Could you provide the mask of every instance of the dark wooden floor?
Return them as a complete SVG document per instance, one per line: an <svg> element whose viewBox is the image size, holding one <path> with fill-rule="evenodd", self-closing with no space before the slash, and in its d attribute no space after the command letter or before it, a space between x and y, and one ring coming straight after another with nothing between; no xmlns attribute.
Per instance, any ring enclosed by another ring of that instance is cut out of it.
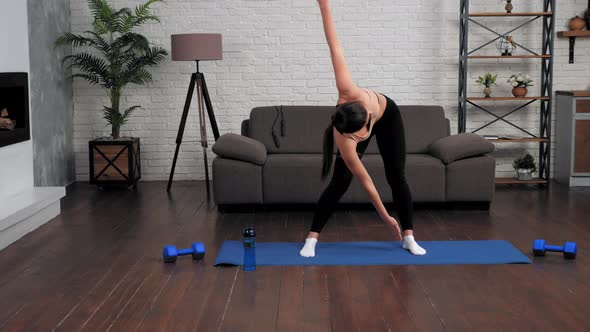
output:
<svg viewBox="0 0 590 332"><path fill-rule="evenodd" d="M296 267L259 267L255 273L245 273L237 267L216 268L212 266L218 249L225 239L239 239L242 225L255 225L259 241L301 241L309 227L311 212L218 213L214 207L206 203L203 184L199 182L180 182L175 184L172 195L166 195L165 183L143 182L137 192L122 190L99 190L83 183L71 186L62 204L62 215L0 252L0 331L7 331L400 331L586 331L590 329L590 259L586 244L590 242L590 191L586 189L571 190L554 184L549 191L520 187L498 188L491 211L417 210L415 216L417 240L507 239L529 256L532 239L545 238L555 245L567 240L577 241L580 249L577 260L565 261L559 253L536 259L532 265L496 265ZM322 241L390 240L388 232L371 210L338 211L323 233ZM208 250L205 260L196 262L184 257L174 265L163 264L159 253L164 244L186 245L192 241L203 241Z"/></svg>

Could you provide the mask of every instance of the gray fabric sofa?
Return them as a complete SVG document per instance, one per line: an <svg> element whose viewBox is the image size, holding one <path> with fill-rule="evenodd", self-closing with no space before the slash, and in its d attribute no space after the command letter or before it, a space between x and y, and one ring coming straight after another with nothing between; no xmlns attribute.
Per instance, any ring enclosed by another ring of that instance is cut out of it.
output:
<svg viewBox="0 0 590 332"><path fill-rule="evenodd" d="M257 107L251 111L250 119L242 122L242 134L224 134L212 147L217 156L213 162L213 178L214 200L221 209L232 205L305 204L315 204L330 178L321 181L322 145L323 133L334 110L334 106L283 106L281 118L278 107ZM438 106L400 106L405 128L407 152L406 161L406 176L415 202L484 202L491 202L494 192L495 160L488 154L494 150L493 145L477 135L471 134L450 135L449 121L445 118L443 108ZM362 159L384 202L392 202L391 191L385 177L382 161L374 137ZM368 203L368 197L358 182L355 179L341 201L343 203ZM284 132L281 131L281 119L284 118ZM278 144L273 136L273 127Z"/></svg>

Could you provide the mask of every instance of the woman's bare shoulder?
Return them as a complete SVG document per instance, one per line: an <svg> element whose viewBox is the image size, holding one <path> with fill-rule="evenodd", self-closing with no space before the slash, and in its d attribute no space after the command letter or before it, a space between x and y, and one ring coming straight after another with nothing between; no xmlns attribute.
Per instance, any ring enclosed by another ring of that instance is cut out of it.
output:
<svg viewBox="0 0 590 332"><path fill-rule="evenodd" d="M333 130L335 143L340 151L344 150L345 149L350 149L356 151L357 143L353 140L340 133L335 127Z"/></svg>
<svg viewBox="0 0 590 332"><path fill-rule="evenodd" d="M362 103L366 102L365 98L364 98L366 94L361 88L357 88L345 94L339 94L337 104L341 104L349 102L362 102Z"/></svg>

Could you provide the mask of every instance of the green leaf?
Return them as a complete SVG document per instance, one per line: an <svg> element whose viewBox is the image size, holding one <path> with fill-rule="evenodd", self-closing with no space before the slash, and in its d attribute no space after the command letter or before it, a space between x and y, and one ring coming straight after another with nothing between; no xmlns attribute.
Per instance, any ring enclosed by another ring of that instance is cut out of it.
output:
<svg viewBox="0 0 590 332"><path fill-rule="evenodd" d="M104 53L108 53L110 46L108 42L100 35L93 31L85 31L86 34L92 35L92 39L93 43L92 46L96 47L96 48Z"/></svg>
<svg viewBox="0 0 590 332"><path fill-rule="evenodd" d="M103 6L105 5L105 1L103 0L88 0L88 4L91 12L93 16L97 16L101 11Z"/></svg>
<svg viewBox="0 0 590 332"><path fill-rule="evenodd" d="M126 110L125 111L123 115L124 119L128 119L126 118L135 110L141 108L141 106L137 105L133 105L135 106L130 107Z"/></svg>
<svg viewBox="0 0 590 332"><path fill-rule="evenodd" d="M77 69L81 71L86 74L96 76L105 88L111 87L109 76L108 66L104 59L99 58L91 54L85 53L78 53L64 57L63 63L70 62L68 69L73 68Z"/></svg>
<svg viewBox="0 0 590 332"><path fill-rule="evenodd" d="M76 35L68 32L61 36L57 38L54 43L55 47L64 46L70 46L77 47L89 45L90 46L95 45L95 41L89 38L80 35Z"/></svg>
<svg viewBox="0 0 590 332"><path fill-rule="evenodd" d="M100 84L100 78L98 75L92 74L84 74L76 73L78 74L73 74L68 77L69 78L82 78L88 81L92 84L96 85Z"/></svg>
<svg viewBox="0 0 590 332"><path fill-rule="evenodd" d="M536 166L534 157L527 153L524 157L521 157L514 160L513 164L513 168L516 169L529 169L533 172L537 171L536 170Z"/></svg>

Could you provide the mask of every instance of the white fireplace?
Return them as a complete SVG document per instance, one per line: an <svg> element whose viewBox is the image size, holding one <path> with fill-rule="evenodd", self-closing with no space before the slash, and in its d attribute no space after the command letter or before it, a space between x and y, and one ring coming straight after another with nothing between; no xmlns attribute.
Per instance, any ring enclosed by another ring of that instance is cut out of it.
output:
<svg viewBox="0 0 590 332"><path fill-rule="evenodd" d="M21 115L10 115L11 110L6 110L11 122L16 121L15 128L23 135L19 135L14 131L7 133L11 142L5 146L0 147L0 250L24 235L58 215L60 210L60 198L66 194L63 187L34 188L33 154L32 143L35 137L30 137L29 115L26 119ZM2 53L0 60L0 73L20 73L20 83L27 85L26 90L30 87L28 79L23 83L22 76L29 72L29 52L27 10L27 0L11 0L9 1L0 1L0 42ZM15 108L18 103L10 102L8 106L4 105L0 111L0 116L3 108ZM30 108L28 96L24 96L26 109Z"/></svg>

